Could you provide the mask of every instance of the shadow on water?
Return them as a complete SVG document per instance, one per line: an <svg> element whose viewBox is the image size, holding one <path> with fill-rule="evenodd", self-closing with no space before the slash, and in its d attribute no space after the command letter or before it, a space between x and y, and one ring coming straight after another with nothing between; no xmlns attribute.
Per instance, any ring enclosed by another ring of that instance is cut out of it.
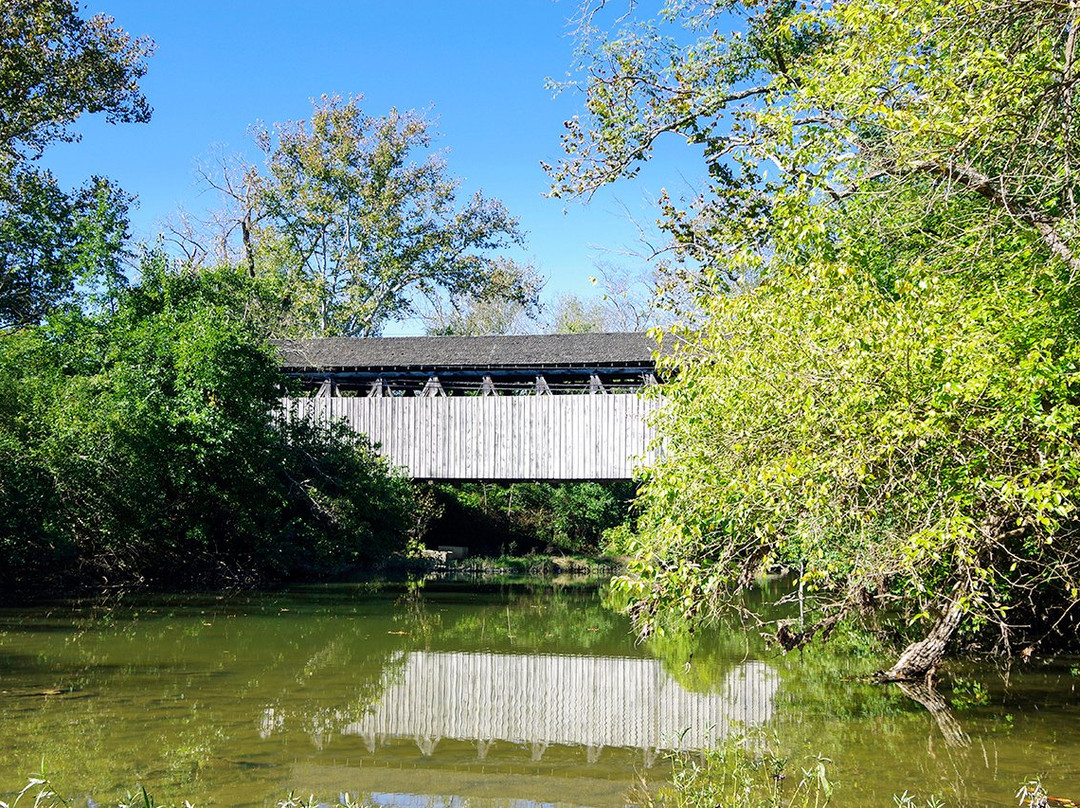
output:
<svg viewBox="0 0 1080 808"><path fill-rule="evenodd" d="M0 689L27 696L0 697L0 791L12 793L45 761L63 792L102 801L141 783L162 802L189 799L200 805L272 805L291 791L335 796L343 790L369 796L379 805L624 805L631 785L666 780L672 752L692 753L754 726L774 734L793 757L820 752L835 761L836 805L892 805L892 794L906 790L945 794L950 806L1010 804L1018 780L1053 767L1053 776L1077 778L1080 753L1074 676L1068 666L1017 671L1009 680L969 665L955 683L937 693L938 719L896 687L866 684L856 677L880 666L883 652L865 635L842 633L830 647L780 657L748 626L726 626L714 631L670 631L639 644L596 585L439 580L424 583L305 586L286 592L253 595L141 598L106 605L82 603L0 614Z"/></svg>

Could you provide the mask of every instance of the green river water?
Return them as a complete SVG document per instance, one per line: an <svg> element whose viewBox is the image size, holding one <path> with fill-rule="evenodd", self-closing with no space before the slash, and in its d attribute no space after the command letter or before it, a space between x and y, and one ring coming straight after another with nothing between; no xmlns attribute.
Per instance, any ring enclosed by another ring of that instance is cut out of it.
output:
<svg viewBox="0 0 1080 808"><path fill-rule="evenodd" d="M949 806L1012 806L1019 781L1040 774L1050 793L1080 799L1080 659L1015 665L1010 672L956 662L941 693L950 711L936 717L894 687L861 683L851 677L880 664L856 638L846 637L827 649L782 656L766 649L754 633L734 629L661 637L637 645L626 619L605 607L602 585L576 582L477 583L429 581L422 585L340 584L238 596L173 596L0 610L0 800L8 802L43 762L58 790L82 804L114 800L141 784L161 803L234 806L272 806L291 791L335 801L346 791L382 806L506 807L623 805L670 776L672 751L705 748L743 727L773 736L797 766L817 752L827 757L837 806L891 806L896 793L939 794Z"/></svg>

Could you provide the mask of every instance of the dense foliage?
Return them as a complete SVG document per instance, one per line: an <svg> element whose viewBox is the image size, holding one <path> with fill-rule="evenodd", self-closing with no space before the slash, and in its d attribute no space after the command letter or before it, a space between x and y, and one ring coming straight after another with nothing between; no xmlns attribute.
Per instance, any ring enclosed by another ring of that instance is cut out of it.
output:
<svg viewBox="0 0 1080 808"><path fill-rule="evenodd" d="M850 614L891 607L930 627L925 641L911 646L889 675L918 676L931 669L958 629L994 642L1001 651L1072 637L1080 575L1080 539L1075 520L1080 475L1077 288L1075 58L1079 22L1069 7L1047 2L954 4L942 2L744 3L666 2L660 23L632 24L616 37L594 43L587 69L587 114L569 124L566 161L554 172L559 193L584 193L634 171L664 133L676 132L700 147L709 178L702 195L685 206L664 198L666 221L701 311L664 334L670 405L660 421L668 453L646 484L638 577L629 583L646 629L661 606L673 605L689 618L734 601L733 591L771 563L791 564L802 573L803 619L782 622L778 636L785 645L800 644ZM722 34L733 15L742 18L737 34ZM585 14L587 36L599 19Z"/></svg>
<svg viewBox="0 0 1080 808"><path fill-rule="evenodd" d="M283 385L274 351L266 341L266 309L281 305L274 279L255 280L229 267L198 272L149 254L141 261L139 283L129 283L128 207L132 199L102 177L70 193L32 162L53 142L78 140L73 124L84 113L103 113L110 122L146 122L151 110L139 86L153 42L130 36L104 15L84 19L77 4L61 0L14 2L0 8L0 335L0 592L10 595L76 583L99 587L125 587L147 582L170 586L241 584L287 576L330 572L384 559L407 539L412 491L359 436L340 426L314 424L276 412Z"/></svg>
<svg viewBox="0 0 1080 808"><path fill-rule="evenodd" d="M147 38L133 38L103 13L87 19L81 18L79 4L70 0L7 0L0 9L0 75L4 92L0 93L0 167L39 154L49 143L79 139L71 126L82 114L104 113L109 122L144 122L149 120L151 109L138 83L146 73L145 59L153 52L153 42Z"/></svg>
<svg viewBox="0 0 1080 808"><path fill-rule="evenodd" d="M87 284L116 285L122 277L121 260L128 235L127 218L129 198L106 179L97 177L73 193L63 191L50 173L19 168L4 176L0 172L0 332L21 326L38 324L48 312L63 306L77 305Z"/></svg>
<svg viewBox="0 0 1080 808"><path fill-rule="evenodd" d="M275 336L377 336L388 323L423 314L440 313L437 319L453 318L452 313L475 302L511 301L527 311L535 307L541 283L531 270L493 252L523 243L519 224L500 201L477 192L465 200L458 200L460 180L450 174L442 154L431 151L435 125L420 113L393 109L383 117L366 114L357 98L324 97L315 103L310 119L255 128L255 141L265 158L263 167L222 165L219 171L203 173L206 182L222 193L232 210L206 234L181 228L175 232L191 262L230 259L243 264L251 275L276 280L280 290L274 325Z"/></svg>
<svg viewBox="0 0 1080 808"><path fill-rule="evenodd" d="M78 140L72 125L84 113L104 113L110 122L141 122L149 119L150 108L139 86L154 44L146 38L133 38L103 15L82 19L77 4L64 0L13 0L0 7L0 263L0 333L9 328L36 323L52 308L73 301L79 283L117 274L120 248L127 237L127 196L103 178L95 178L73 194L62 190L49 172L38 169L32 162L50 143Z"/></svg>
<svg viewBox="0 0 1080 808"><path fill-rule="evenodd" d="M111 585L131 585L145 580L173 584L243 583L247 579L338 569L379 558L404 542L409 489L362 440L347 430L274 417L282 382L272 350L249 328L242 315L247 286L236 273L174 273L151 262L144 266L143 282L119 294L115 310L93 316L79 311L56 314L40 327L23 329L0 340L0 465L0 538L3 580L8 586L70 576Z"/></svg>
<svg viewBox="0 0 1080 808"><path fill-rule="evenodd" d="M634 484L627 482L512 483L508 484L468 483L438 486L434 497L440 512L429 528L428 544L468 545L471 554L504 553L523 553L532 551L598 553L606 550L605 533L629 523L629 503L634 494Z"/></svg>

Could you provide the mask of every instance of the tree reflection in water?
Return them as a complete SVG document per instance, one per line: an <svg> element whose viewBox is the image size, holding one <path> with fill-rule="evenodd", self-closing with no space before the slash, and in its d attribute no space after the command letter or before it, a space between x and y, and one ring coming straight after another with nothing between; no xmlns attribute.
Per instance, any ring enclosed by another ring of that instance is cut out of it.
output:
<svg viewBox="0 0 1080 808"><path fill-rule="evenodd" d="M161 598L90 607L71 604L0 612L0 798L7 802L44 759L60 792L105 803L138 782L164 804L273 805L291 791L333 798L340 791L374 795L385 804L413 805L411 795L456 795L471 807L536 804L624 805L627 789L644 774L657 783L667 776L669 750L704 747L742 722L763 725L795 760L818 751L832 759L836 806L891 804L892 794L920 789L942 793L950 806L1011 804L1017 782L1043 770L1053 792L1080 778L1080 725L1075 720L1075 682L1068 662L1019 670L1007 681L976 665L956 668L980 687L980 699L965 702L945 686L938 694L951 712L950 735L972 740L968 748L947 745L940 722L896 688L858 680L888 656L870 635L853 631L834 637L828 648L781 656L766 646L752 626L732 625L692 632L676 628L637 644L625 618L609 609L595 586L428 584L403 597L401 587L324 586L250 596Z"/></svg>

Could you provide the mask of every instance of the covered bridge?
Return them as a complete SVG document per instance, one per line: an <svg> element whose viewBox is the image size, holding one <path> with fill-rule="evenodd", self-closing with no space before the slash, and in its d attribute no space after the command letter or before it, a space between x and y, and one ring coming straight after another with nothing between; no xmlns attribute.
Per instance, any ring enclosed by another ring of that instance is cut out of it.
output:
<svg viewBox="0 0 1080 808"><path fill-rule="evenodd" d="M651 460L653 434L647 419L658 400L637 395L643 387L657 383L652 343L644 332L512 336L340 338L279 341L284 372L300 380L306 395L285 400L290 411L327 418L341 418L379 444L384 455L416 479L471 480L590 480L630 478L636 467Z"/></svg>

